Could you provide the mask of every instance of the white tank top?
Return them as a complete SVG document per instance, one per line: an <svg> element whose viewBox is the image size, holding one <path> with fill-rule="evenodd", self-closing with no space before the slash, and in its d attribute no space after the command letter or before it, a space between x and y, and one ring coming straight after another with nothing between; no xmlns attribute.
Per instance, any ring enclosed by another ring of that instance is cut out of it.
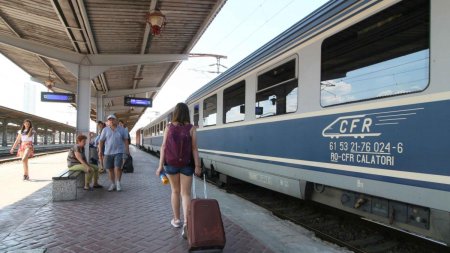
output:
<svg viewBox="0 0 450 253"><path fill-rule="evenodd" d="M34 135L35 131L33 129L32 132L31 136L28 136L28 134L21 133L21 131L19 131L19 133L21 136L21 141L24 142L30 142L31 140L31 143L34 139Z"/></svg>

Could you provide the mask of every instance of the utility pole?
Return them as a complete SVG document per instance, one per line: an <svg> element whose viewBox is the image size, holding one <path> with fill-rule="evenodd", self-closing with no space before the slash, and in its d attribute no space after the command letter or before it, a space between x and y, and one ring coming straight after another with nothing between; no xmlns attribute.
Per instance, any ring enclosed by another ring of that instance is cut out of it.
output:
<svg viewBox="0 0 450 253"><path fill-rule="evenodd" d="M220 71L220 66L226 69L228 68L220 63L221 59L227 59L227 56L220 55L214 54L205 54L197 53L193 53L188 55L190 56L188 57L212 57L216 58L216 64L212 64L209 66L216 66L216 71L206 71L208 72L218 74L223 73L221 72Z"/></svg>

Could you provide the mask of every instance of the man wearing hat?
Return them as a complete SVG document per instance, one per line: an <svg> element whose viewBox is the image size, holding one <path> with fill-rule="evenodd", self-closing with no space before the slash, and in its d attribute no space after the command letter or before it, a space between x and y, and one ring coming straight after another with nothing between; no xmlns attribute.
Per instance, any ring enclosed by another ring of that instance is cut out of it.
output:
<svg viewBox="0 0 450 253"><path fill-rule="evenodd" d="M116 116L112 114L107 117L108 126L104 128L100 136L100 140L98 150L101 151L104 144L105 145L104 154L104 159L102 152L99 152L99 158L104 161L104 168L109 170L109 175L111 182L111 184L107 191L113 191L115 188L118 192L122 190L120 182L121 177L122 173L121 169L122 167L122 160L124 156L129 154L128 137L128 129L121 127L118 123Z"/></svg>

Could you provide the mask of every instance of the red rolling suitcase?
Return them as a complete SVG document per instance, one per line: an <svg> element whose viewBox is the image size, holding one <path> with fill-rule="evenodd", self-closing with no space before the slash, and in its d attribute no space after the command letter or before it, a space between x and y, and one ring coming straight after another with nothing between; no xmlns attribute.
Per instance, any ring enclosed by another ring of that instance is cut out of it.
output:
<svg viewBox="0 0 450 253"><path fill-rule="evenodd" d="M188 214L188 224L187 228L188 232L189 251L194 251L211 250L216 249L219 251L224 248L226 241L224 229L219 205L216 199L207 199L206 190L206 180L204 175L204 189L205 199L196 198L195 189L195 179L193 179L194 199L191 200L191 205Z"/></svg>

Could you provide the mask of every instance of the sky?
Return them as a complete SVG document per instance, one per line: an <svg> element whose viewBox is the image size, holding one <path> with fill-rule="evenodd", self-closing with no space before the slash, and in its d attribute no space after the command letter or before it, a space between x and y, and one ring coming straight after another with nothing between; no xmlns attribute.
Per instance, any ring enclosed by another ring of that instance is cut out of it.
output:
<svg viewBox="0 0 450 253"><path fill-rule="evenodd" d="M221 64L229 68L278 35L328 1L324 0L244 0L228 0L201 38L190 52L193 53L214 54L227 56L227 59L222 59ZM207 72L216 70L216 66L209 66L216 63L216 59L211 57L192 58L182 63L166 83L153 101L153 108L148 108L131 132L133 136L135 130L150 123L150 119L158 113L163 113L171 108L179 102L183 102L188 96L217 76L217 74ZM26 73L2 55L0 55L0 75L2 79L0 86L0 105L22 111L24 110L23 94L24 90L24 82L36 86L36 97L40 95L40 91L47 91L43 85L31 81ZM35 114L46 118L76 126L76 109L67 104L57 103L41 103L39 97L36 100ZM91 122L91 130L95 132L95 123ZM11 89L12 93L2 92ZM219 70L224 71L225 67Z"/></svg>

